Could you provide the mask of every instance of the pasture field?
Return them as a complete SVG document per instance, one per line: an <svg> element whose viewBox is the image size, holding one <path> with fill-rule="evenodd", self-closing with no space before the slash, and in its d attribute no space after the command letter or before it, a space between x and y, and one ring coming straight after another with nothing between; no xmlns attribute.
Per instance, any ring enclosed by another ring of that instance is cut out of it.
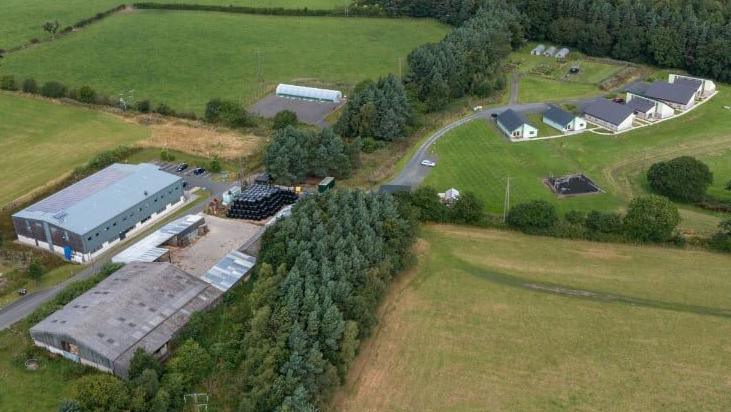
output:
<svg viewBox="0 0 731 412"><path fill-rule="evenodd" d="M524 75L520 80L519 84L518 101L524 103L559 101L570 99L575 99L600 96L606 93L600 90L597 86L590 84L559 80L528 75Z"/></svg>
<svg viewBox="0 0 731 412"><path fill-rule="evenodd" d="M706 252L586 242L527 236L511 232L450 226L426 226L417 248L418 266L398 280L381 308L379 327L363 347L350 372L346 386L335 396L332 411L482 411L641 410L645 411L726 410L730 408L728 372L731 365L728 336L731 332L731 308L727 298L731 285L727 271L731 256Z"/></svg>
<svg viewBox="0 0 731 412"><path fill-rule="evenodd" d="M94 16L98 13L112 8L125 2L118 0L3 0L0 4L0 48L8 48L27 43L33 38L43 39L49 36L42 28L43 22L58 20L61 28L71 25L80 20ZM231 5L255 7L269 7L327 9L346 6L350 3L346 0L196 0L194 4L219 5ZM165 3L192 3L188 0L165 0Z"/></svg>
<svg viewBox="0 0 731 412"><path fill-rule="evenodd" d="M0 112L2 116L0 123L0 153L4 153L0 168L0 176L3 176L3 184L0 193L0 207L23 195L60 177L86 162L97 153L124 144L132 144L148 137L150 132L147 128L129 123L107 113L3 93L0 93Z"/></svg>
<svg viewBox="0 0 731 412"><path fill-rule="evenodd" d="M33 77L39 81L58 80L72 87L88 84L103 93L113 95L133 89L136 100L150 98L154 103L164 102L179 111L192 111L202 114L205 103L212 98L219 97L238 100L248 105L272 90L280 82L330 86L345 89L364 79L399 71L400 61L417 45L442 39L448 28L433 20L417 19L399 19L261 16L207 12L178 12L143 10L115 15L61 40L47 43L9 55L0 72L15 74L18 78Z"/></svg>
<svg viewBox="0 0 731 412"><path fill-rule="evenodd" d="M707 162L714 173L715 183L709 192L723 198L731 198L731 193L722 188L731 177L731 112L723 107L731 104L731 88L721 85L719 94L701 107L679 118L616 136L602 136L589 133L541 141L510 143L488 120L476 120L456 129L438 141L432 149L439 159L439 165L430 172L425 182L440 191L451 187L472 191L485 202L487 211L498 213L502 212L507 177L511 177L511 204L542 198L553 203L562 211L575 210L621 210L635 195L648 192L645 171L655 162L683 155L691 155ZM542 179L553 174L557 176L580 171L594 180L607 193L601 194L558 199L543 185ZM684 221L681 225L684 229L706 233L715 231L719 218L690 207L680 206Z"/></svg>

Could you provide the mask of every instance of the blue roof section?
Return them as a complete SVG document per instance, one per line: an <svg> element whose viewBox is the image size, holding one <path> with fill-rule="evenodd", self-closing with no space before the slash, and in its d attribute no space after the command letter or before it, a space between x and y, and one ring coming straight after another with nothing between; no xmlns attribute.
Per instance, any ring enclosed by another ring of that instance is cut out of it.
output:
<svg viewBox="0 0 731 412"><path fill-rule="evenodd" d="M565 126L569 124L576 116L573 114L564 110L563 110L556 106L552 106L542 115L547 119L557 124Z"/></svg>
<svg viewBox="0 0 731 412"><path fill-rule="evenodd" d="M169 186L182 180L180 177L159 170L157 166L143 163L138 165L114 164L40 201L13 215L15 217L44 221L78 234L84 234L96 228Z"/></svg>
<svg viewBox="0 0 731 412"><path fill-rule="evenodd" d="M501 125L510 131L514 131L520 127L524 124L530 124L526 118L523 114L518 112L511 109L507 109L498 115L497 120Z"/></svg>

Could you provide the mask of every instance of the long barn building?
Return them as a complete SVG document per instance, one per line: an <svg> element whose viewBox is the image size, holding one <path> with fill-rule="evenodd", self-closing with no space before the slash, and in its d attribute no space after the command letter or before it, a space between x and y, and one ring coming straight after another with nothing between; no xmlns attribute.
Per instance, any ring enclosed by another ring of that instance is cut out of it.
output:
<svg viewBox="0 0 731 412"><path fill-rule="evenodd" d="M148 223L162 216L184 201L183 183L180 177L159 170L156 166L149 164L130 165L126 164L114 164L14 214L12 218L18 239L21 243L45 249L64 256L68 260L80 263L86 262Z"/></svg>

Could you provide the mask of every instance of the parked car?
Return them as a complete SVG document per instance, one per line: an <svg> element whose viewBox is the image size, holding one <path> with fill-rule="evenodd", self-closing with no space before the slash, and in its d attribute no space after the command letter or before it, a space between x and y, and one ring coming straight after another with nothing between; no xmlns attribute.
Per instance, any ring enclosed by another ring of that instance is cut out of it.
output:
<svg viewBox="0 0 731 412"><path fill-rule="evenodd" d="M186 163L180 163L176 169L177 172L181 172L187 169L188 168L188 164Z"/></svg>
<svg viewBox="0 0 731 412"><path fill-rule="evenodd" d="M473 108L474 113L475 112L483 110L483 106L479 105Z"/></svg>
<svg viewBox="0 0 731 412"><path fill-rule="evenodd" d="M491 117L492 119L496 119L498 117L498 113L491 113Z"/></svg>
<svg viewBox="0 0 731 412"><path fill-rule="evenodd" d="M435 167L436 165L437 164L433 161L429 160L423 160L421 163L421 165L431 167Z"/></svg>
<svg viewBox="0 0 731 412"><path fill-rule="evenodd" d="M200 167L193 170L193 175L197 175L196 176L204 174L207 171L203 168L200 168Z"/></svg>

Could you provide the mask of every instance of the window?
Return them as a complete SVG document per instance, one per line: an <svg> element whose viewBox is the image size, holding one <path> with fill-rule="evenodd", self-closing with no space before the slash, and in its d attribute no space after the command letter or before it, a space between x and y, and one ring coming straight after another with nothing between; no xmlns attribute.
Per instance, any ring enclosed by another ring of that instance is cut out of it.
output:
<svg viewBox="0 0 731 412"><path fill-rule="evenodd" d="M117 226L117 222L114 222L112 226L116 227Z"/></svg>
<svg viewBox="0 0 731 412"><path fill-rule="evenodd" d="M95 235L95 237L98 237L99 235L98 231Z"/></svg>
<svg viewBox="0 0 731 412"><path fill-rule="evenodd" d="M90 236L86 239L89 241L93 240L92 239L92 237Z"/></svg>

